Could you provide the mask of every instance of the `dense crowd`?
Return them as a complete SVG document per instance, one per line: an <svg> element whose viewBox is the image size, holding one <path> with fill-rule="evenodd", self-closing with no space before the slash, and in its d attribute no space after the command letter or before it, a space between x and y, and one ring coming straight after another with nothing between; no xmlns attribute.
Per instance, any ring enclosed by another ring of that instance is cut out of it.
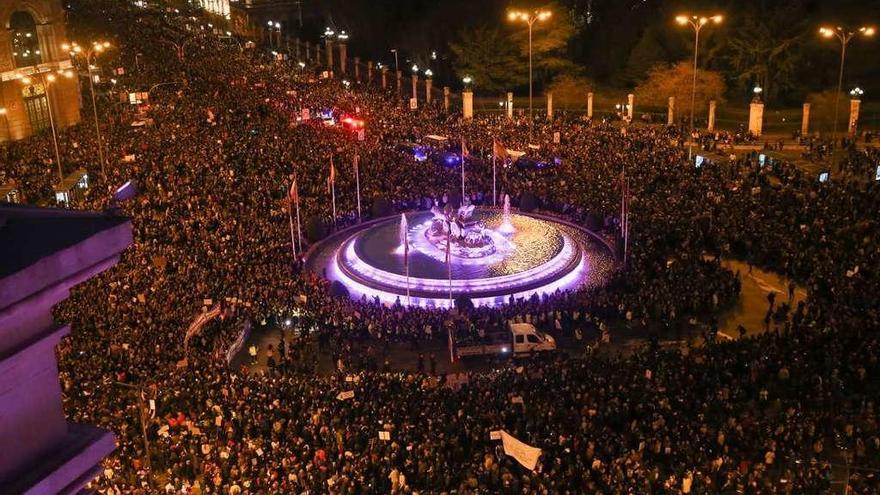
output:
<svg viewBox="0 0 880 495"><path fill-rule="evenodd" d="M291 256L288 190L295 173L309 237L333 226L327 184L331 156L336 168L338 225L357 220L352 161L358 155L364 218L458 201L459 169L415 160L405 144L435 133L470 148L466 181L474 202L491 202L493 140L511 149L528 150L528 120L483 116L466 123L437 104L410 111L392 90L319 78L319 70L273 59L257 47L208 34L201 18L99 0L72 3L72 36L110 35L119 52L106 66L125 66L127 75L100 100L109 165L104 178L96 164L94 130L86 122L59 135L66 168L85 167L94 179L93 188L75 207L113 210L132 218L136 240L113 270L76 288L55 315L75 329L58 349L66 412L73 420L112 428L120 444L91 488L101 493L474 493L624 493L817 494L841 489L831 480L846 480L854 494L877 493L880 448L876 408L878 363L878 191L870 169L877 152L849 150L847 179L823 183L778 159L760 166L756 154L712 160L698 170L688 163L678 129L587 120L573 115L535 121L530 163L500 165L498 190L518 206L529 205L584 225L613 240L618 239L622 181L631 189L631 250L626 267L619 263L607 285L519 300L498 309L476 308L458 319L473 328L491 327L511 318L528 319L562 334L609 325L636 327L660 334L695 318L709 322L739 295L739 275L723 269L718 257L737 258L792 278L806 288L810 296L757 336L670 350L653 345L626 355L570 359L560 355L472 374L463 385L423 371L399 372L350 359L346 370L316 375L310 333L339 354L353 341L444 340L451 315L444 310L406 309L331 296L330 286ZM279 365L262 374L230 367L223 354L244 323L286 318L291 314L303 335L276 351ZM33 202L49 197L56 174L49 138L41 135L3 149L4 170ZM544 451L534 472L519 466L489 434L501 429ZM363 142L348 129L298 120L303 108L358 115L368 124ZM224 314L184 347L184 332L207 300L222 302ZM176 83L154 89L140 114L115 102L112 91L141 90L169 80ZM139 190L135 199L116 204L110 192L130 179ZM190 41L186 57L178 60L164 41ZM152 455L146 457L139 421L145 421ZM354 399L337 400L338 393L352 390ZM134 128L129 123L147 118L152 124Z"/></svg>

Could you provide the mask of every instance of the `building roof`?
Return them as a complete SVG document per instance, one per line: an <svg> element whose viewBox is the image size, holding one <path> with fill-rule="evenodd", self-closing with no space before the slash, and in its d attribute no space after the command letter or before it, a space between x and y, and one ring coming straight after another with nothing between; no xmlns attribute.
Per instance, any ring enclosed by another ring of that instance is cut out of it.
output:
<svg viewBox="0 0 880 495"><path fill-rule="evenodd" d="M119 254L132 240L130 219L108 214L59 209L40 208L3 203L0 207L0 308L36 292L42 288L65 279Z"/></svg>

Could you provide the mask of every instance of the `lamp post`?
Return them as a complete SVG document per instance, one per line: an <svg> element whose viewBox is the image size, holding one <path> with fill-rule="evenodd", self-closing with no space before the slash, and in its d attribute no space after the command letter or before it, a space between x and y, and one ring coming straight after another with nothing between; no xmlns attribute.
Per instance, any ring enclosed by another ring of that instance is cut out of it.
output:
<svg viewBox="0 0 880 495"><path fill-rule="evenodd" d="M694 58L690 115L689 148L688 146L688 161L692 158L693 137L694 125L695 101L698 59L699 37L701 29L711 21L715 24L720 24L724 18L720 15L715 15L711 17L692 15L680 15L676 17L676 22L681 25L690 25L694 30L695 35L694 54Z"/></svg>
<svg viewBox="0 0 880 495"><path fill-rule="evenodd" d="M822 27L819 30L820 35L826 38L836 37L840 41L841 47L840 63L838 85L835 100L835 107L833 127L833 136L837 136L838 129L839 107L839 102L842 91L846 50L848 44L857 33L864 37L872 37L875 33L875 28L865 26L861 27L856 31L854 31L838 26L834 28Z"/></svg>
<svg viewBox="0 0 880 495"><path fill-rule="evenodd" d="M394 54L395 66L395 72L398 72L399 70L398 59L398 51L395 47L395 49L391 49L390 52Z"/></svg>
<svg viewBox="0 0 880 495"><path fill-rule="evenodd" d="M99 159L101 168L102 178L106 181L105 159L104 158L102 142L98 118L94 88L92 70L92 62L93 56L96 60L97 55L110 47L110 42L94 42L91 47L87 51L85 57L89 82L90 93L92 102L95 126ZM82 53L82 49L78 44L74 43L71 45L62 45L63 49L70 51L71 56L75 56Z"/></svg>
<svg viewBox="0 0 880 495"><path fill-rule="evenodd" d="M280 46L281 23L276 21L269 20L267 21L270 46L274 48L275 47L275 43L273 39L273 31L277 33L277 43L280 49Z"/></svg>
<svg viewBox="0 0 880 495"><path fill-rule="evenodd" d="M52 132L54 149L59 178L59 187L63 182L63 174L57 138L57 134L54 121L53 108L48 90L49 84L57 80L56 74L41 72L38 75L42 84L47 104L50 124ZM24 85L29 85L33 82L28 76L19 78ZM73 71L61 71L59 73L68 78L73 77Z"/></svg>
<svg viewBox="0 0 880 495"><path fill-rule="evenodd" d="M540 21L545 21L552 15L550 11L544 10L535 10L530 12L518 11L510 11L507 18L511 21L521 21L527 23L528 27L528 42L529 64L529 141L531 144L532 138L533 118L533 68L532 45L532 29L535 22Z"/></svg>

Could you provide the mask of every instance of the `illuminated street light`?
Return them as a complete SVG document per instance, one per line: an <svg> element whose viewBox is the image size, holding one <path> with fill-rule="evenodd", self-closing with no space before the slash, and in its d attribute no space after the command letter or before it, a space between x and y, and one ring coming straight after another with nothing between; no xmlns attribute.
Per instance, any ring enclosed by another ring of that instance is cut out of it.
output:
<svg viewBox="0 0 880 495"><path fill-rule="evenodd" d="M857 87L850 91L850 95L857 98L863 96L864 92L861 88Z"/></svg>
<svg viewBox="0 0 880 495"><path fill-rule="evenodd" d="M551 17L552 13L546 10L536 10L529 12L513 10L508 12L508 20L515 22L519 21L527 23L528 27L528 41L529 63L529 141L531 144L532 138L532 130L533 124L532 120L533 106L533 78L532 29L535 22L540 21L545 21Z"/></svg>
<svg viewBox="0 0 880 495"><path fill-rule="evenodd" d="M40 72L38 75L43 85L51 129L52 130L53 142L59 177L59 187L63 182L63 174L57 138L57 134L54 121L53 108L51 101L52 99L48 92L48 85L56 80L55 74ZM19 79L23 85L31 85L32 81L30 77L24 76Z"/></svg>
<svg viewBox="0 0 880 495"><path fill-rule="evenodd" d="M429 69L425 70L425 75L427 78L431 78L433 76L433 72Z"/></svg>
<svg viewBox="0 0 880 495"><path fill-rule="evenodd" d="M715 15L710 17L693 15L678 15L675 20L680 25L690 25L694 30L695 35L694 58L692 84L692 93L690 113L690 129L688 153L688 160L692 158L694 124L695 100L698 60L699 36L701 29L710 22L717 25L723 21L723 15Z"/></svg>
<svg viewBox="0 0 880 495"><path fill-rule="evenodd" d="M839 102L842 91L845 61L846 49L847 45L857 34L865 38L873 37L876 28L868 26L863 26L855 30L851 30L838 26L833 28L827 27L820 27L819 34L824 37L829 39L835 36L840 41L841 49L840 65L837 91L835 99L835 110L833 126L833 135L836 136L838 129L839 107Z"/></svg>
<svg viewBox="0 0 880 495"><path fill-rule="evenodd" d="M470 76L465 76L462 80L462 81L467 88L473 81L473 78Z"/></svg>
<svg viewBox="0 0 880 495"><path fill-rule="evenodd" d="M91 71L96 67L92 64L94 59L96 63L98 54L102 53L113 45L106 41L93 41L89 49L85 52L85 60L89 82L90 93L92 102L97 142L99 160L101 167L102 178L106 179L105 161L96 104L96 99L94 89L94 79ZM70 50L71 57L75 57L82 52L81 47L75 42L70 45L66 44L62 45L63 49ZM72 71L69 75L65 73L65 77L73 77Z"/></svg>
<svg viewBox="0 0 880 495"><path fill-rule="evenodd" d="M413 73L418 73L419 68L418 67L415 63L411 68Z"/></svg>

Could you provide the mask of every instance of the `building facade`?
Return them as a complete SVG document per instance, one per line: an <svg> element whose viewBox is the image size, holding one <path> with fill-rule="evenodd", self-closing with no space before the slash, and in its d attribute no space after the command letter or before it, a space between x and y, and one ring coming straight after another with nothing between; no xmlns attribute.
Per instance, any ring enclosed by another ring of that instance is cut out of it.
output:
<svg viewBox="0 0 880 495"><path fill-rule="evenodd" d="M17 140L48 130L53 123L59 129L79 122L80 116L79 82L67 52L62 47L67 41L64 22L65 13L60 0L2 0L0 4L0 82L0 141Z"/></svg>

